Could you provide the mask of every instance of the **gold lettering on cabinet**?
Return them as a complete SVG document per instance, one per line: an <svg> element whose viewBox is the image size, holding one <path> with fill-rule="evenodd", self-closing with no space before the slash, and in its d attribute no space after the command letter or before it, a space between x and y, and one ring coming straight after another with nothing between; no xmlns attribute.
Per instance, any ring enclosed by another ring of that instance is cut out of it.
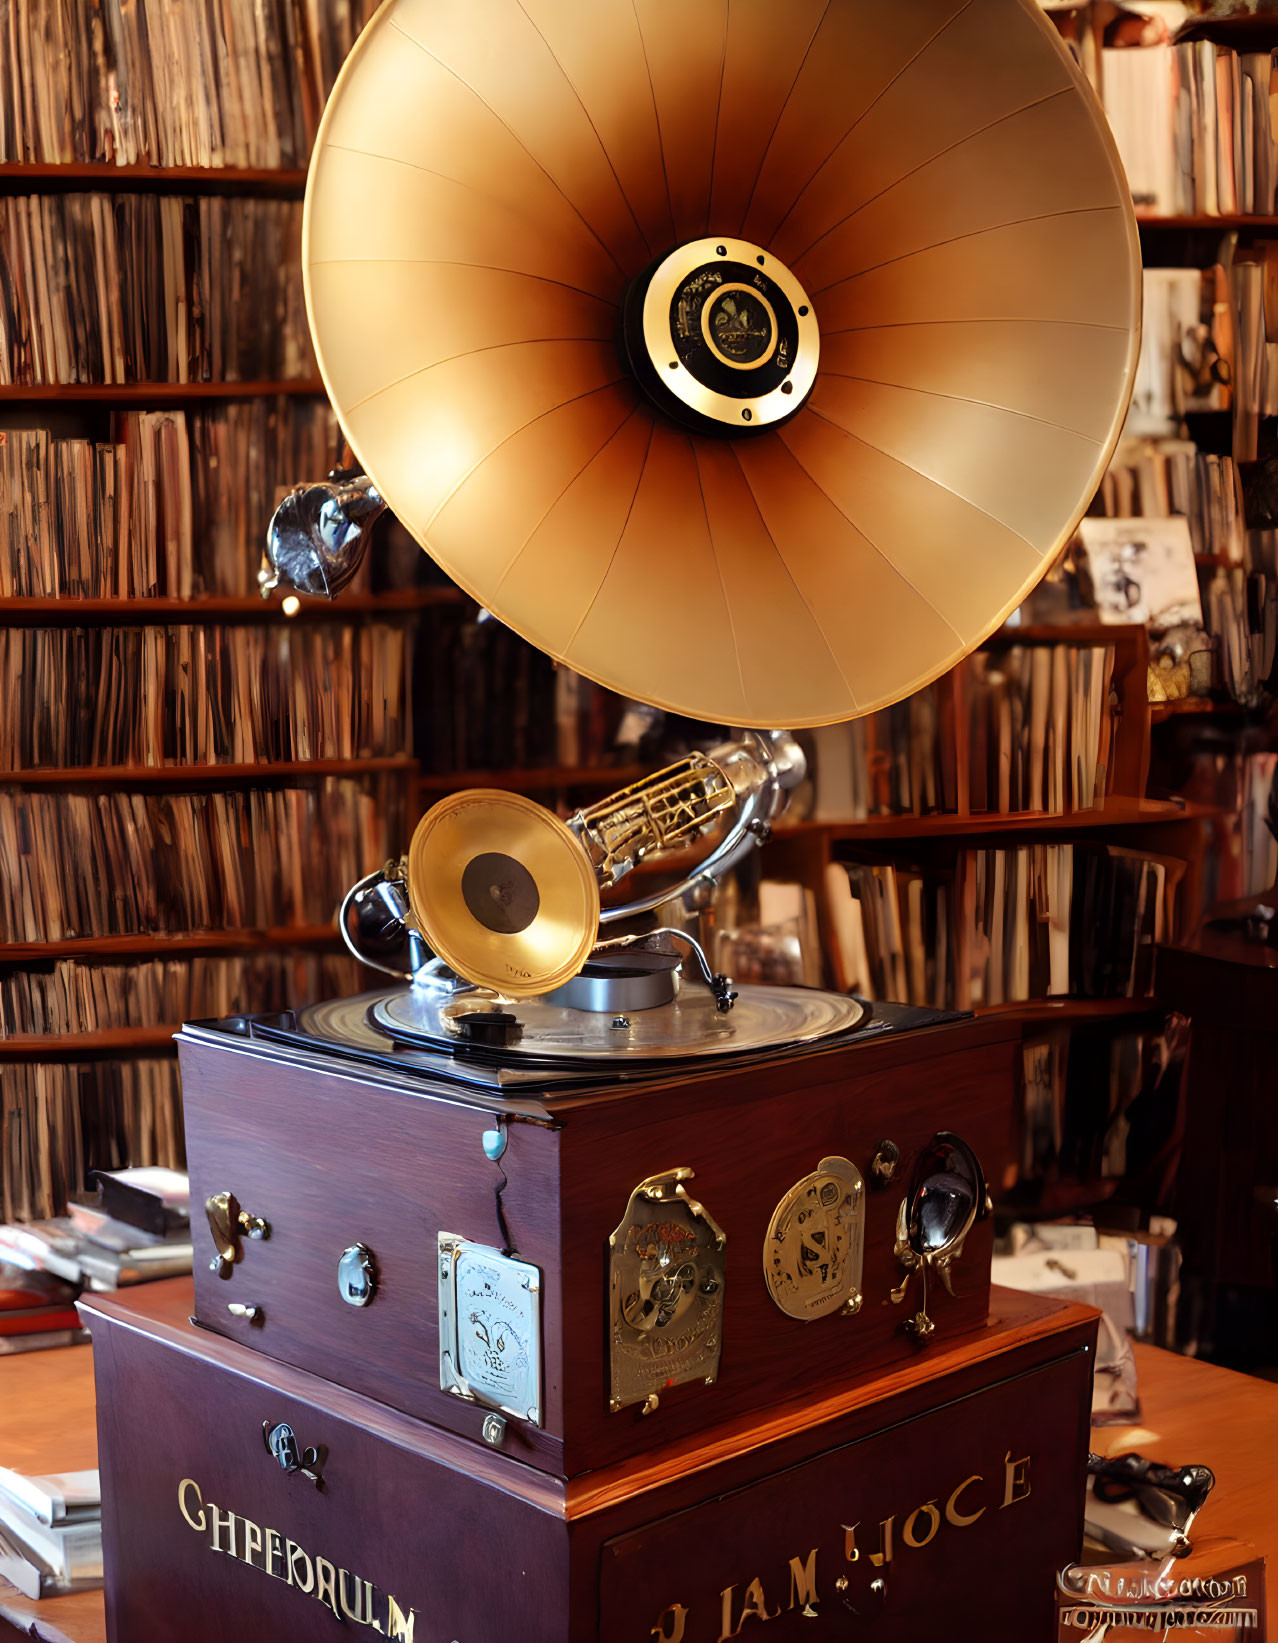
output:
<svg viewBox="0 0 1278 1643"><path fill-rule="evenodd" d="M1010 1450L1005 1454L1005 1490L1001 1510L1020 1500L1027 1498L1031 1492L1029 1477L1030 1457L1026 1456L1013 1461Z"/></svg>
<svg viewBox="0 0 1278 1643"><path fill-rule="evenodd" d="M187 1490L194 1490L197 1500L200 1498L200 1492L194 1480L188 1478L182 1480L179 1486L178 1494L179 1508L182 1515L190 1527L201 1532L207 1527L205 1515L201 1504L198 1521L191 1513L186 1504L186 1494Z"/></svg>
<svg viewBox="0 0 1278 1643"><path fill-rule="evenodd" d="M985 1507L979 1507L974 1513L964 1514L959 1511L957 1503L960 1495L972 1484L983 1482L981 1474L975 1474L966 1479L951 1492L946 1504L946 1520L957 1527L965 1527L975 1522L985 1512Z"/></svg>
<svg viewBox="0 0 1278 1643"><path fill-rule="evenodd" d="M790 1559L790 1594L789 1609L801 1608L806 1617L814 1618L817 1599L817 1582L816 1565L819 1548L815 1548L810 1551L806 1560L801 1563L798 1557Z"/></svg>
<svg viewBox="0 0 1278 1643"><path fill-rule="evenodd" d="M928 1545L940 1527L941 1517L934 1501L930 1501L914 1510L906 1520L903 1529L903 1539L906 1545L916 1549ZM920 1535L916 1527L920 1514L927 1514L928 1528Z"/></svg>
<svg viewBox="0 0 1278 1643"><path fill-rule="evenodd" d="M659 1618L657 1625L651 1628L651 1635L661 1643L682 1643L686 1627L687 1609L681 1604L674 1604L667 1608ZM667 1617L673 1629L667 1629Z"/></svg>
<svg viewBox="0 0 1278 1643"><path fill-rule="evenodd" d="M864 1556L877 1570L910 1565L910 1558L897 1548L899 1518L899 1546L916 1552L930 1546L946 1524L959 1531L973 1526L998 1499L996 1480L987 1483L984 1474L971 1474L954 1486L940 1507L940 1494L914 1507L908 1514L893 1513L877 1522L867 1550L857 1543L861 1521L842 1525L844 1564L857 1564ZM773 1576L754 1575L747 1581L730 1585L718 1592L718 1643L739 1637L749 1621L767 1622L797 1610L806 1618L817 1618L820 1598L818 1572L819 1546L788 1560L788 1603L769 1603L768 1586L778 1598L782 1589ZM682 1643L695 1621L693 1607L679 1602L664 1609L650 1631L657 1643ZM1001 1509L1030 1497L1030 1455L1014 1459L1009 1449L1005 1456ZM833 1584L836 1597L849 1591L849 1579L841 1575ZM980 1499L980 1486L985 1484L986 1500ZM695 1635L708 1638L709 1633L702 1628Z"/></svg>
<svg viewBox="0 0 1278 1643"><path fill-rule="evenodd" d="M339 1620L348 1619L398 1643L414 1643L416 1610L403 1608L393 1595L385 1594L367 1580L319 1556L312 1557L302 1547L273 1528L265 1527L205 1500L196 1480L184 1477L177 1488L178 1507L184 1521L198 1533L210 1532L209 1547L321 1601ZM668 1643L677 1643L682 1636L682 1621L679 1631L668 1636Z"/></svg>

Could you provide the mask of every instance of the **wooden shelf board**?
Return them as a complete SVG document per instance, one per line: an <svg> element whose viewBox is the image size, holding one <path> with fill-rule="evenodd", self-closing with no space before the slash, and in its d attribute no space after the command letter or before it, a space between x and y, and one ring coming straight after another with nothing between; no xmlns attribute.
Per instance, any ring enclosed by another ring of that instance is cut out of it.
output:
<svg viewBox="0 0 1278 1643"><path fill-rule="evenodd" d="M1175 700L1150 703L1151 722L1160 723L1173 718L1215 715L1227 717L1236 717L1244 715L1246 711L1244 704L1232 701L1219 701L1201 697L1188 697Z"/></svg>
<svg viewBox="0 0 1278 1643"><path fill-rule="evenodd" d="M862 821L781 823L774 831L777 838L796 837L806 833L825 833L833 842L938 836L972 836L990 833L1070 832L1079 829L1141 826L1220 815L1218 808L1199 804L1180 805L1170 801L1113 800L1102 808L1054 814L1031 812L981 814L945 814L874 817Z"/></svg>
<svg viewBox="0 0 1278 1643"><path fill-rule="evenodd" d="M173 1050L172 1037L179 1027L168 1026L114 1028L82 1033L0 1036L0 1063L9 1060L52 1062L146 1052Z"/></svg>
<svg viewBox="0 0 1278 1643"><path fill-rule="evenodd" d="M346 593L331 601L318 596L298 595L300 607L291 617L282 610L279 595L265 601L257 595L229 596L80 598L73 595L48 598L14 597L0 599L0 618L10 625L65 625L83 621L133 625L150 622L194 624L216 620L243 622L319 620L338 621L353 615L389 616L439 606L461 605L466 597L454 586L397 589L381 593Z"/></svg>
<svg viewBox="0 0 1278 1643"><path fill-rule="evenodd" d="M1030 1022L1048 1024L1055 1021L1101 1020L1154 1013L1162 1008L1152 996L1133 997L1082 998L1076 997L1050 997L975 1007L975 1015L982 1016L1014 1017Z"/></svg>
<svg viewBox="0 0 1278 1643"><path fill-rule="evenodd" d="M1245 214L1164 216L1137 214L1138 228L1171 231L1178 230L1212 229L1223 232L1234 230L1252 230L1266 232L1278 232L1278 216Z"/></svg>
<svg viewBox="0 0 1278 1643"><path fill-rule="evenodd" d="M215 952L237 953L264 950L325 947L338 944L341 940L335 924L252 930L207 931L171 934L133 934L101 935L40 941L0 943L0 965L49 961L61 958L111 959L122 958L167 958Z"/></svg>
<svg viewBox="0 0 1278 1643"><path fill-rule="evenodd" d="M983 649L996 645L1023 643L1040 643L1111 644L1136 631L1143 631L1139 624L1104 624L1086 612L1078 619L1049 624L1005 625L997 630L978 648Z"/></svg>
<svg viewBox="0 0 1278 1643"><path fill-rule="evenodd" d="M134 382L121 384L82 383L60 384L0 384L0 403L103 403L115 405L155 405L185 403L191 401L237 399L282 395L315 397L324 395L323 383L316 379L294 379L285 381Z"/></svg>
<svg viewBox="0 0 1278 1643"><path fill-rule="evenodd" d="M447 793L467 788L496 788L519 791L531 791L560 787L598 787L612 789L623 787L653 773L654 766L649 764L620 766L540 767L530 766L491 770L475 770L450 773L426 772L419 777L418 787L424 791Z"/></svg>
<svg viewBox="0 0 1278 1643"><path fill-rule="evenodd" d="M87 186L99 190L254 194L302 198L308 173L298 169L243 168L222 166L198 167L163 167L146 164L118 165L105 162L23 162L0 163L0 193L9 194L79 191Z"/></svg>
<svg viewBox="0 0 1278 1643"><path fill-rule="evenodd" d="M105 788L157 787L179 789L195 786L218 786L244 783L266 785L282 781L333 776L388 773L413 774L418 764L410 754L356 759L318 759L306 761L262 761L243 763L205 763L188 765L120 766L103 765L0 772L0 787L46 788L63 786Z"/></svg>

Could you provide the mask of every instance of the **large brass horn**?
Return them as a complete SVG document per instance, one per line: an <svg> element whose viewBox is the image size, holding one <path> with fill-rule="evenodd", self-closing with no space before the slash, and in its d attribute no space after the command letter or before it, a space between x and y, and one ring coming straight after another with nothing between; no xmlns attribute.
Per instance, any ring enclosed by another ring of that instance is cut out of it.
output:
<svg viewBox="0 0 1278 1643"><path fill-rule="evenodd" d="M546 653L619 692L721 724L806 726L862 714L914 691L984 640L1035 584L1086 508L1123 423L1137 353L1140 280L1136 227L1121 167L1098 104L1034 0L388 0L359 41L328 103L311 167L303 238L307 302L322 374L346 435L379 494L462 588Z"/></svg>

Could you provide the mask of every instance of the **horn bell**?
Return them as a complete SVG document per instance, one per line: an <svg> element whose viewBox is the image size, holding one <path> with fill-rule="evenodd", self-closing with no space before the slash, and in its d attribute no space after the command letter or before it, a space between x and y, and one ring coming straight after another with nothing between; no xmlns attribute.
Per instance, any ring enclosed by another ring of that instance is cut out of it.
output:
<svg viewBox="0 0 1278 1643"><path fill-rule="evenodd" d="M620 694L714 723L791 729L855 717L901 699L955 665L1017 607L1067 542L1102 477L1126 416L1139 346L1140 254L1129 190L1099 103L1034 0L388 0L361 36L327 104L308 176L303 253L308 312L322 376L347 439L380 495L456 584L546 654Z"/></svg>
<svg viewBox="0 0 1278 1643"><path fill-rule="evenodd" d="M500 790L472 789L443 798L423 816L409 844L408 883L411 906L432 949L460 976L513 998L531 997L554 989L579 972L598 936L600 897L596 876L579 842L557 816L524 796Z"/></svg>

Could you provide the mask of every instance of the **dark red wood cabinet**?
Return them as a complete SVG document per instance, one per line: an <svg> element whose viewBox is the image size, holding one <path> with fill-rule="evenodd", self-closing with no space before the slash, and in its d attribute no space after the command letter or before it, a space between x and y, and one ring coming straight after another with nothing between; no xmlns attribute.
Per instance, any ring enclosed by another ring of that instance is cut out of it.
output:
<svg viewBox="0 0 1278 1643"><path fill-rule="evenodd" d="M938 1130L955 1131L974 1147L991 1182L1000 1176L1007 1157L1017 1031L997 1021L966 1020L918 1031L857 1036L841 1044L742 1068L709 1061L703 1074L607 1084L533 1098L469 1092L409 1071L364 1066L190 1027L179 1038L195 1239L195 1316L204 1327L478 1443L485 1411L440 1389L436 1241L441 1231L497 1247L508 1243L541 1272L544 1386L542 1426L510 1422L503 1452L551 1473L571 1477L769 1410L796 1397L816 1397L915 1360L920 1350L901 1328L917 1301L917 1279L904 1306L888 1300L904 1273L892 1250L910 1162ZM726 1234L721 1360L716 1383L672 1386L651 1415L609 1408L608 1239L641 1180L682 1166L695 1172L687 1186ZM833 1154L850 1159L866 1180L863 1303L859 1314L798 1321L779 1310L763 1281L764 1243L772 1211L792 1186ZM982 1328L987 1315L992 1222L977 1221L953 1270L954 1296L933 1281L928 1296L940 1343ZM227 1277L209 1269L216 1250L198 1206L224 1191L270 1228L262 1241L244 1240ZM376 1257L378 1288L372 1305L353 1309L339 1295L337 1269L342 1250L358 1242ZM901 1151L901 1174L883 1191L872 1190L871 1160L885 1139ZM482 1136L500 1125L507 1149L496 1163L485 1155Z"/></svg>
<svg viewBox="0 0 1278 1643"><path fill-rule="evenodd" d="M181 1298L142 1289L125 1298L94 1296L81 1304L95 1339L109 1631L114 1643L314 1643L366 1635L436 1643L716 1643L740 1635L784 1643L865 1637L908 1643L933 1633L994 1643L1046 1643L1053 1634L1053 1575L1080 1547L1094 1313L997 1290L989 1323L860 1386L789 1403L566 1481L191 1324ZM315 1474L282 1471L263 1434L286 1422Z"/></svg>

